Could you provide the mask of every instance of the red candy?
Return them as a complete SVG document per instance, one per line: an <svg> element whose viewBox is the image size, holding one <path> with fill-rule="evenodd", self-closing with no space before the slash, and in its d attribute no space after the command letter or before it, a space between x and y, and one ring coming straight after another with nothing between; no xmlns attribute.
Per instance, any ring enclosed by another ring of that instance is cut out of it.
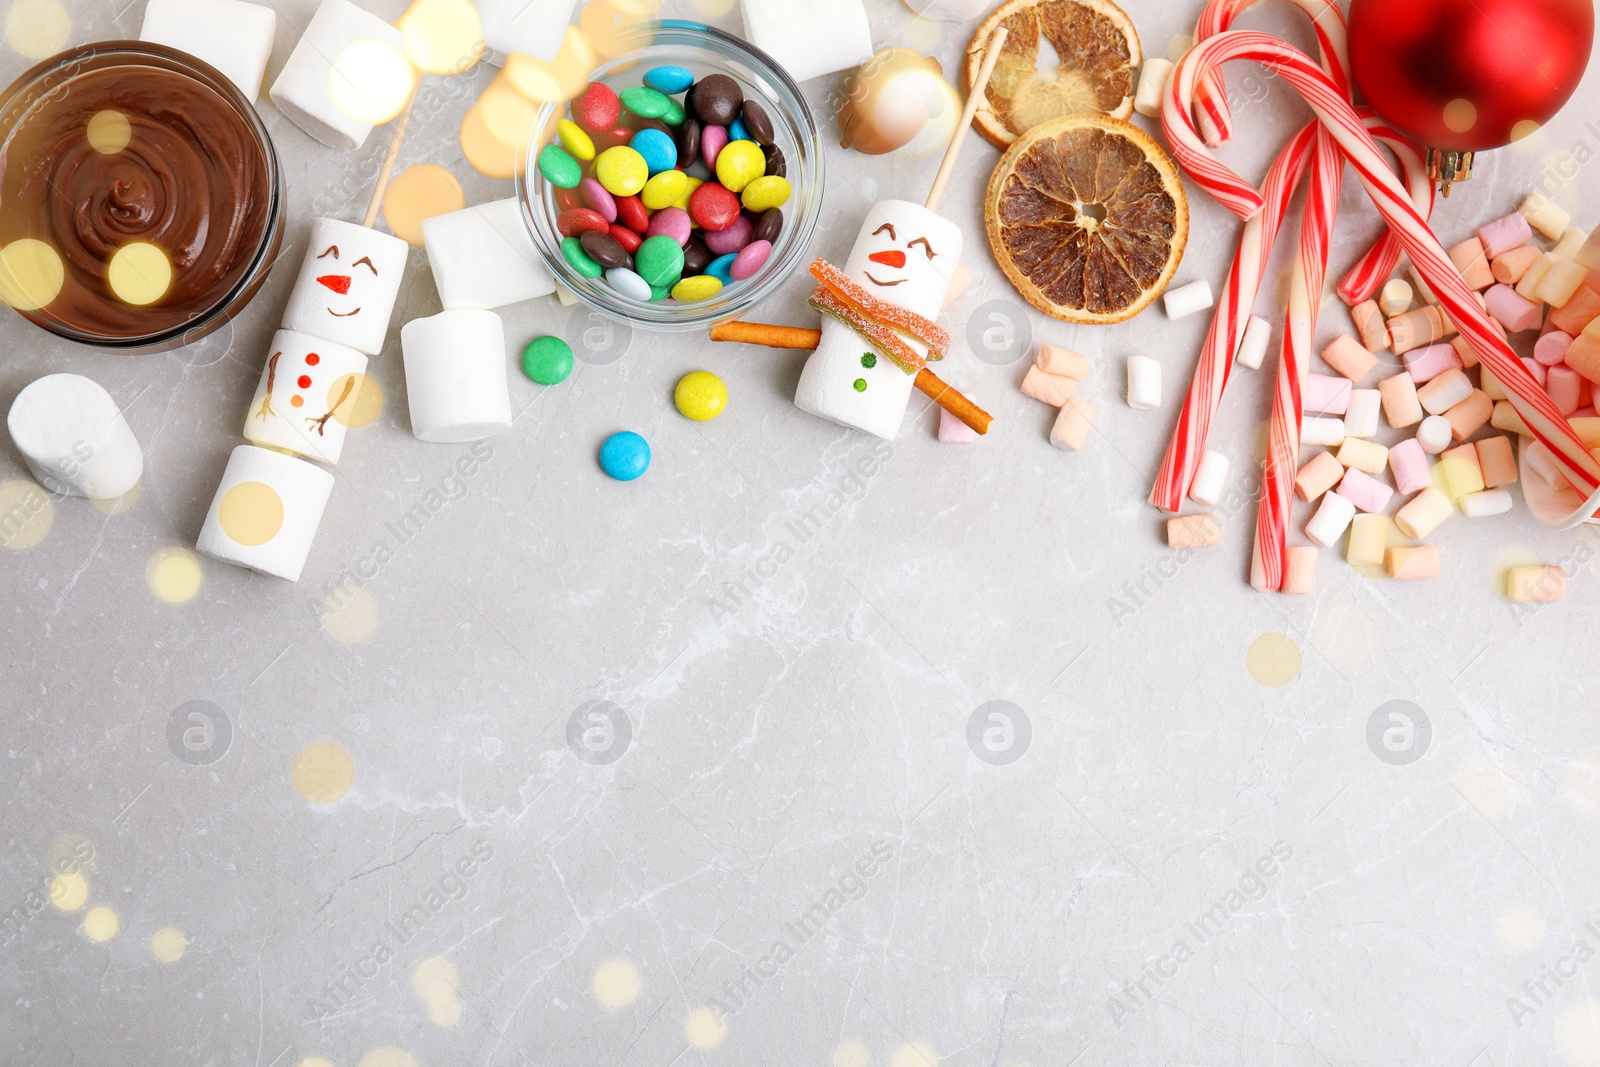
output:
<svg viewBox="0 0 1600 1067"><path fill-rule="evenodd" d="M557 187L553 190L556 203L561 211L585 207L584 203L577 189L565 189Z"/></svg>
<svg viewBox="0 0 1600 1067"><path fill-rule="evenodd" d="M618 221L628 228L643 235L649 225L649 213L637 195L616 198Z"/></svg>
<svg viewBox="0 0 1600 1067"><path fill-rule="evenodd" d="M575 237L587 231L608 233L609 225L604 217L598 212L588 208L579 207L565 210L558 215L556 222L557 230L565 237Z"/></svg>
<svg viewBox="0 0 1600 1067"><path fill-rule="evenodd" d="M717 232L730 228L741 215L740 197L716 182L708 182L698 187L691 196L689 203L689 211L693 221L706 231Z"/></svg>
<svg viewBox="0 0 1600 1067"><path fill-rule="evenodd" d="M592 137L597 155L612 147L624 146L629 144L636 131L624 125L619 125L613 128L593 132Z"/></svg>
<svg viewBox="0 0 1600 1067"><path fill-rule="evenodd" d="M609 234L631 254L637 251L644 239L640 234L622 224L612 224L608 230Z"/></svg>
<svg viewBox="0 0 1600 1067"><path fill-rule="evenodd" d="M593 132L605 131L616 127L621 117L622 107L620 99L616 92L603 83L589 83L583 94L573 101L571 107L574 119L587 130Z"/></svg>

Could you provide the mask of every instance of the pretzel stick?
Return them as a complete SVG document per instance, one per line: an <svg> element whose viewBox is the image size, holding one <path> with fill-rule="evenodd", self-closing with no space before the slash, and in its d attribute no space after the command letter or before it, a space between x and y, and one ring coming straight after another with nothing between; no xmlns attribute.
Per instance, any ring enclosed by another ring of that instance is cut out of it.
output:
<svg viewBox="0 0 1600 1067"><path fill-rule="evenodd" d="M987 85L1008 36L1008 30L1003 24L997 30L986 47L984 58L974 83L970 88L958 126L953 134L924 205L929 211L936 211L974 118L979 103L985 97Z"/></svg>
<svg viewBox="0 0 1600 1067"><path fill-rule="evenodd" d="M391 179L403 141L406 135L414 105L420 90L421 80L419 76L404 106L393 134L386 157L368 205L362 226L374 229L384 196Z"/></svg>

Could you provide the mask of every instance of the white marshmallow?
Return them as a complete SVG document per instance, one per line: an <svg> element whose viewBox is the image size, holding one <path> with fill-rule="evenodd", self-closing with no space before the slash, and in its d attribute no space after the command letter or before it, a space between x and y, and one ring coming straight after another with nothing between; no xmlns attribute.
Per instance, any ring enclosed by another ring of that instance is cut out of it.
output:
<svg viewBox="0 0 1600 1067"><path fill-rule="evenodd" d="M329 340L371 356L382 351L404 272L409 246L402 239L352 223L322 217L313 224L310 242L283 319L283 328Z"/></svg>
<svg viewBox="0 0 1600 1067"><path fill-rule="evenodd" d="M1344 417L1346 435L1350 437L1371 437L1378 432L1381 407L1381 393L1375 389L1355 389L1350 392L1349 402Z"/></svg>
<svg viewBox="0 0 1600 1067"><path fill-rule="evenodd" d="M1335 417L1307 417L1302 420L1301 446L1313 446L1336 447L1342 444L1346 436L1344 419Z"/></svg>
<svg viewBox="0 0 1600 1067"><path fill-rule="evenodd" d="M1226 456L1216 451L1205 450L1197 467L1190 486L1189 497L1197 503L1207 506L1214 506L1221 498L1225 489L1230 462Z"/></svg>
<svg viewBox="0 0 1600 1067"><path fill-rule="evenodd" d="M1490 489L1463 496L1459 503L1465 516L1470 518L1487 517L1507 513L1512 509L1513 500L1509 492L1503 489Z"/></svg>
<svg viewBox="0 0 1600 1067"><path fill-rule="evenodd" d="M1150 118L1161 117L1164 95L1168 82L1175 68L1173 63L1157 57L1147 57L1144 61L1137 89L1134 108L1138 113Z"/></svg>
<svg viewBox="0 0 1600 1067"><path fill-rule="evenodd" d="M843 272L873 295L932 320L937 316L960 258L963 240L961 228L919 204L893 200L878 202L867 214ZM914 377L891 360L877 356L868 359L869 348L857 332L828 315L823 317L821 342L805 364L795 393L795 404L806 412L891 440L898 434L914 385ZM893 267L871 261L869 255L901 251L906 259L903 267ZM908 245L924 237L935 254L930 260L923 244ZM909 342L919 353L923 346Z"/></svg>
<svg viewBox="0 0 1600 1067"><path fill-rule="evenodd" d="M92 499L113 499L124 495L138 483L143 471L142 451L114 398L99 384L81 375L58 373L39 378L21 390L9 410L7 425L13 441L39 483L52 494L83 496Z"/></svg>
<svg viewBox="0 0 1600 1067"><path fill-rule="evenodd" d="M198 551L208 556L290 581L299 580L335 480L329 471L292 456L247 444L234 448L196 544Z"/></svg>
<svg viewBox="0 0 1600 1067"><path fill-rule="evenodd" d="M348 427L348 420L358 398L368 360L366 356L347 347L288 330L280 330L274 335L257 389L246 414L243 436L253 444L282 449L332 464L339 461Z"/></svg>
<svg viewBox="0 0 1600 1067"><path fill-rule="evenodd" d="M413 434L422 441L452 443L483 439L510 429L512 418L507 376L507 359L504 326L499 316L487 310L457 309L407 323L400 332Z"/></svg>
<svg viewBox="0 0 1600 1067"><path fill-rule="evenodd" d="M422 223L426 252L444 310L463 308L494 309L555 292L555 282L536 249L524 223L518 198L512 197L429 218Z"/></svg>
<svg viewBox="0 0 1600 1067"><path fill-rule="evenodd" d="M1354 518L1357 510L1354 503L1336 492L1323 494L1322 501L1313 517L1307 524L1305 532L1308 539L1325 548L1333 547Z"/></svg>
<svg viewBox="0 0 1600 1067"><path fill-rule="evenodd" d="M1552 240L1559 240L1570 226L1571 216L1566 210L1544 195L1538 192L1530 192L1517 209L1527 220L1530 226Z"/></svg>
<svg viewBox="0 0 1600 1067"><path fill-rule="evenodd" d="M317 141L343 151L363 146L373 127L340 109L330 96L329 83L333 64L352 44L362 40L376 40L399 51L404 49L400 30L347 0L323 0L268 93L273 102L292 122Z"/></svg>
<svg viewBox="0 0 1600 1067"><path fill-rule="evenodd" d="M1162 394L1162 377L1160 363L1149 357L1136 355L1129 357L1127 364L1127 400L1130 407L1143 410L1157 409L1160 405Z"/></svg>
<svg viewBox="0 0 1600 1067"><path fill-rule="evenodd" d="M1443 415L1431 415L1422 420L1418 427L1415 437L1424 450L1431 455L1438 455L1451 445L1453 433L1452 425Z"/></svg>
<svg viewBox="0 0 1600 1067"><path fill-rule="evenodd" d="M1212 308L1214 301L1212 291L1208 281L1199 280L1166 292L1163 297L1165 309L1169 318L1178 319Z"/></svg>
<svg viewBox="0 0 1600 1067"><path fill-rule="evenodd" d="M1413 302L1414 292L1412 287L1406 280L1395 278L1383 285L1378 303L1381 311L1387 317L1395 317L1409 310Z"/></svg>
<svg viewBox="0 0 1600 1067"><path fill-rule="evenodd" d="M1239 345L1237 356L1237 363L1254 370L1260 369L1270 344L1272 327L1269 320L1253 315L1249 320Z"/></svg>
<svg viewBox="0 0 1600 1067"><path fill-rule="evenodd" d="M476 0L485 46L503 55L518 51L544 62L552 62L559 52L575 6L575 0Z"/></svg>
<svg viewBox="0 0 1600 1067"><path fill-rule="evenodd" d="M274 41L276 16L272 9L238 0L148 0L139 40L170 46L196 56L217 69L231 81L253 105L259 98Z"/></svg>
<svg viewBox="0 0 1600 1067"><path fill-rule="evenodd" d="M797 82L861 65L872 58L874 51L867 13L861 0L807 0L803 4L792 0L740 0L746 39L776 59Z"/></svg>

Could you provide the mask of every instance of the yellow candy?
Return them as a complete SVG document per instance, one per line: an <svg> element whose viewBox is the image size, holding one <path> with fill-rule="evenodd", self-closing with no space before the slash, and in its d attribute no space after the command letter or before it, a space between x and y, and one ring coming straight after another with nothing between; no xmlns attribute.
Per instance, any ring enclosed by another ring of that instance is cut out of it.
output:
<svg viewBox="0 0 1600 1067"><path fill-rule="evenodd" d="M689 201L696 189L705 184L703 180L685 175L686 181L681 196L670 205L677 207L687 212L689 208Z"/></svg>
<svg viewBox="0 0 1600 1067"><path fill-rule="evenodd" d="M669 170L656 174L647 181L641 194L641 199L645 207L653 211L676 205L681 200L687 201L686 189L690 179L680 170Z"/></svg>
<svg viewBox="0 0 1600 1067"><path fill-rule="evenodd" d="M751 211L760 212L779 207L786 203L791 194L791 186L787 179L781 176L771 175L757 178L752 181L744 188L741 198L743 206Z"/></svg>
<svg viewBox="0 0 1600 1067"><path fill-rule="evenodd" d="M754 180L764 175L766 167L766 159L760 147L755 142L740 140L731 142L717 154L716 171L718 180L726 189L738 194Z"/></svg>
<svg viewBox="0 0 1600 1067"><path fill-rule="evenodd" d="M722 413L727 401L727 390L725 384L714 374L704 371L695 371L684 376L676 386L674 397L677 408L686 417L694 421L709 421Z"/></svg>
<svg viewBox="0 0 1600 1067"><path fill-rule="evenodd" d="M642 155L629 146L615 146L601 153L593 166L595 175L605 189L614 195L627 196L639 193L644 187L649 176L647 164Z"/></svg>
<svg viewBox="0 0 1600 1067"><path fill-rule="evenodd" d="M716 295L724 285L719 278L708 275L698 275L681 279L671 290L671 296L680 301L688 303L704 301Z"/></svg>
<svg viewBox="0 0 1600 1067"><path fill-rule="evenodd" d="M558 137L563 147L576 159L586 162L595 158L595 147L589 135L573 121L566 119L560 119L557 124Z"/></svg>

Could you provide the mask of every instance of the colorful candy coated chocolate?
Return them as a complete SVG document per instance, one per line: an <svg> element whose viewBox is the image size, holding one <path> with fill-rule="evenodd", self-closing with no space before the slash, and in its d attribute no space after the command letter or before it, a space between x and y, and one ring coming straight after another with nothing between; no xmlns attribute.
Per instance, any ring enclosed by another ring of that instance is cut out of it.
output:
<svg viewBox="0 0 1600 1067"><path fill-rule="evenodd" d="M702 78L694 85L692 101L696 116L706 125L727 126L739 116L743 102L743 93L736 81L725 74L715 73Z"/></svg>
<svg viewBox="0 0 1600 1067"><path fill-rule="evenodd" d="M707 300L719 293L723 287L722 281L715 277L703 274L683 278L671 290L672 297L680 301L691 303Z"/></svg>
<svg viewBox="0 0 1600 1067"><path fill-rule="evenodd" d="M649 214L638 196L625 196L616 199L619 222L638 233L643 234L648 226Z"/></svg>
<svg viewBox="0 0 1600 1067"><path fill-rule="evenodd" d="M669 111L669 99L662 93L647 86L637 86L623 89L620 96L623 107L634 114L644 118L659 118Z"/></svg>
<svg viewBox="0 0 1600 1067"><path fill-rule="evenodd" d="M640 199L647 209L655 211L670 207L687 198L689 194L690 178L680 170L670 169L658 173L651 177L640 194Z"/></svg>
<svg viewBox="0 0 1600 1067"><path fill-rule="evenodd" d="M591 132L607 131L616 127L620 120L622 107L621 102L615 91L603 83L592 82L572 104L572 113L577 122Z"/></svg>
<svg viewBox="0 0 1600 1067"><path fill-rule="evenodd" d="M785 177L769 175L755 178L742 190L741 201L746 209L758 212L763 212L780 207L787 202L791 194L791 185Z"/></svg>
<svg viewBox="0 0 1600 1067"><path fill-rule="evenodd" d="M589 278L598 278L603 272L603 268L585 252L578 238L569 238L562 240L561 249L563 256L571 267L582 276Z"/></svg>
<svg viewBox="0 0 1600 1067"><path fill-rule="evenodd" d="M725 285L730 284L733 280L730 270L737 258L736 254L727 254L716 259L707 265L704 273L718 279Z"/></svg>
<svg viewBox="0 0 1600 1067"><path fill-rule="evenodd" d="M647 238L659 235L669 236L678 243L680 247L686 244L692 232L692 224L689 214L676 207L667 207L656 212L652 217L646 232Z"/></svg>
<svg viewBox="0 0 1600 1067"><path fill-rule="evenodd" d="M731 192L740 193L748 185L765 174L766 160L760 147L750 140L731 140L717 156L715 168L718 181Z"/></svg>
<svg viewBox="0 0 1600 1067"><path fill-rule="evenodd" d="M694 371L681 378L674 390L674 403L681 414L694 421L702 422L712 420L721 414L726 406L728 394L725 383L715 374L705 371Z"/></svg>
<svg viewBox="0 0 1600 1067"><path fill-rule="evenodd" d="M740 251L753 239L754 226L748 218L741 214L729 227L723 230L707 233L704 239L707 249L715 255L719 256Z"/></svg>
<svg viewBox="0 0 1600 1067"><path fill-rule="evenodd" d="M564 237L577 237L588 231L606 232L609 226L603 215L593 209L585 208L573 208L559 213L556 222L557 230Z"/></svg>
<svg viewBox="0 0 1600 1067"><path fill-rule="evenodd" d="M568 119L560 119L557 124L558 139L565 150L574 158L580 161L591 161L596 155L594 143L588 134L576 123Z"/></svg>
<svg viewBox="0 0 1600 1067"><path fill-rule="evenodd" d="M621 244L607 232L591 232L584 232L578 239L585 253L603 268L610 269L631 267L632 257Z"/></svg>
<svg viewBox="0 0 1600 1067"><path fill-rule="evenodd" d="M626 146L619 146L608 149L599 155L594 164L594 174L605 188L615 196L630 196L640 192L649 176L649 170L645 160L636 150ZM576 178L571 185L578 184Z"/></svg>
<svg viewBox="0 0 1600 1067"><path fill-rule="evenodd" d="M683 249L674 237L661 234L646 238L635 256L635 269L650 286L672 286L681 276L684 262Z"/></svg>
<svg viewBox="0 0 1600 1067"><path fill-rule="evenodd" d="M692 73L684 67L673 65L664 65L650 68L641 79L645 85L667 95L674 95L685 92L690 88L694 81Z"/></svg>
<svg viewBox="0 0 1600 1067"><path fill-rule="evenodd" d="M702 126L700 138L700 147L701 157L708 168L715 168L718 155L729 142L728 134L725 127L717 126Z"/></svg>
<svg viewBox="0 0 1600 1067"><path fill-rule="evenodd" d="M700 234L692 233L689 240L684 246L685 262L684 272L687 277L702 274L711 261L715 257L708 247Z"/></svg>
<svg viewBox="0 0 1600 1067"><path fill-rule="evenodd" d="M617 221L617 205L615 200L594 177L585 177L577 188L585 204L591 209L597 212L609 223Z"/></svg>
<svg viewBox="0 0 1600 1067"><path fill-rule="evenodd" d="M558 384L569 376L573 367L573 353L569 344L560 337L547 335L535 338L526 346L522 358L522 368L525 375L535 383L547 386Z"/></svg>
<svg viewBox="0 0 1600 1067"><path fill-rule="evenodd" d="M753 240L765 240L771 243L775 243L783 227L784 218L781 210L774 208L763 213L756 225L753 236Z"/></svg>
<svg viewBox="0 0 1600 1067"><path fill-rule="evenodd" d="M629 146L643 158L652 176L670 170L676 166L678 161L677 147L673 139L666 134L654 129L645 129L636 133Z"/></svg>
<svg viewBox="0 0 1600 1067"><path fill-rule="evenodd" d="M756 241L746 246L738 255L729 269L729 273L734 280L744 280L754 275L763 267L771 256L772 248L771 244L765 241Z"/></svg>
<svg viewBox="0 0 1600 1067"><path fill-rule="evenodd" d="M741 117L743 125L748 132L751 138L763 146L771 145L774 140L774 127L764 108L754 99L746 99L743 104Z"/></svg>
<svg viewBox="0 0 1600 1067"><path fill-rule="evenodd" d="M608 269L605 276L608 285L621 295L642 302L650 302L652 295L652 287L635 271L622 267Z"/></svg>
<svg viewBox="0 0 1600 1067"><path fill-rule="evenodd" d="M615 239L630 253L636 252L643 240L642 235L619 223L610 225L608 232Z"/></svg>
<svg viewBox="0 0 1600 1067"><path fill-rule="evenodd" d="M609 476L620 481L629 481L637 479L645 473L651 463L651 453L647 441L639 434L629 431L623 431L608 437L602 445L599 458L602 469Z"/></svg>
<svg viewBox="0 0 1600 1067"><path fill-rule="evenodd" d="M741 206L738 196L717 182L706 182L691 195L689 211L694 221L708 232L717 232L731 227L740 216Z"/></svg>
<svg viewBox="0 0 1600 1067"><path fill-rule="evenodd" d="M573 157L558 144L548 144L542 148L538 156L538 170L551 184L563 189L573 189L578 186L583 176L582 166Z"/></svg>

